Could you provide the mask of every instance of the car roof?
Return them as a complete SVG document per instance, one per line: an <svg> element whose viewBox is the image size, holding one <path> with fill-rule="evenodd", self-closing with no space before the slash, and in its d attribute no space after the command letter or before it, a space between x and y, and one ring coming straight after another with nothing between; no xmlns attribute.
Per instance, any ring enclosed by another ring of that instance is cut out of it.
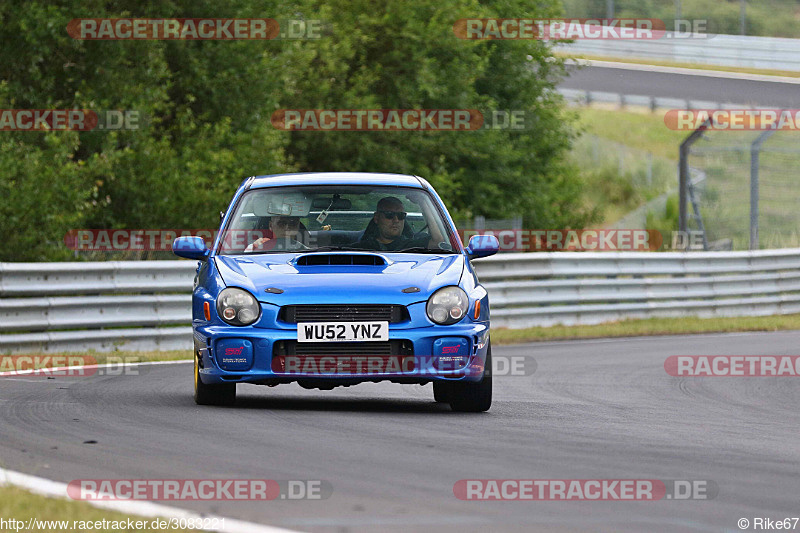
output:
<svg viewBox="0 0 800 533"><path fill-rule="evenodd" d="M250 184L249 188L260 188L276 186L301 185L323 185L327 184L346 185L373 185L402 186L423 188L420 179L414 176L398 174L384 173L349 172L314 172L312 173L293 173L255 176Z"/></svg>

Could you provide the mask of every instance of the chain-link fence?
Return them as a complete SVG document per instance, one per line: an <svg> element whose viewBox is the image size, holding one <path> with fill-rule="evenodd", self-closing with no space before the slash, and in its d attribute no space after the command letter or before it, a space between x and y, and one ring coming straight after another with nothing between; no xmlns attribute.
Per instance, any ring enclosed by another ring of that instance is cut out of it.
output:
<svg viewBox="0 0 800 533"><path fill-rule="evenodd" d="M652 210L663 211L667 196L670 192L677 193L676 170L676 161L590 134L585 134L576 140L570 158L581 170L588 190L592 191L589 197L602 211L600 225L608 227L627 228L645 228L647 213Z"/></svg>
<svg viewBox="0 0 800 533"><path fill-rule="evenodd" d="M712 248L740 250L800 247L800 188L797 184L797 171L800 167L800 132L794 131L706 131L689 149L688 162L690 173L687 203L687 230L704 231L707 243Z"/></svg>

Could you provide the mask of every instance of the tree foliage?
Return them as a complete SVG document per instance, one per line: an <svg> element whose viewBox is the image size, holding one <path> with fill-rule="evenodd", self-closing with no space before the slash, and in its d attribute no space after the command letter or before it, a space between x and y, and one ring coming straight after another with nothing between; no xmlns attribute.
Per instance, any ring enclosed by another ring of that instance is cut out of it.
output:
<svg viewBox="0 0 800 533"><path fill-rule="evenodd" d="M62 0L56 3L36 0L0 3L0 109L117 109L138 111L142 121L139 130L74 132L0 132L0 229L6 237L0 261L71 259L61 240L71 228L215 228L218 211L225 208L235 187L248 175L300 171L366 171L412 173L430 179L456 216L522 217L527 227L572 227L588 222L578 172L564 162L574 135L570 120L553 88L563 69L545 43L536 41L468 41L455 38L452 22L461 17L557 17L555 0L533 4L507 0L479 1L300 0L290 3L267 0L183 0L140 2L120 0ZM82 17L135 18L257 17L318 19L327 22L321 39L257 41L86 41L70 39L65 29L69 20ZM269 121L274 110L307 108L525 110L532 128L524 131L486 130L469 132L288 132L275 129Z"/></svg>

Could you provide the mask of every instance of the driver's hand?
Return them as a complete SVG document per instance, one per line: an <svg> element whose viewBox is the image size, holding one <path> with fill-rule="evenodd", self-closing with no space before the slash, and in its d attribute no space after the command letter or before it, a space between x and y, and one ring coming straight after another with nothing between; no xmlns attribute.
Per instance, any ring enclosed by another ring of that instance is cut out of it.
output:
<svg viewBox="0 0 800 533"><path fill-rule="evenodd" d="M244 252L251 252L258 248L260 248L267 242L271 240L272 239L264 237L258 239L249 245L245 248Z"/></svg>

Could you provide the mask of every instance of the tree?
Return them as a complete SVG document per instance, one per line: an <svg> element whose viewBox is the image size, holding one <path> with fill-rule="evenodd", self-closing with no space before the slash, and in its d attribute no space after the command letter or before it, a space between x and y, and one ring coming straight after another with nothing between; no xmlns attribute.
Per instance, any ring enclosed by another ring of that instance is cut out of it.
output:
<svg viewBox="0 0 800 533"><path fill-rule="evenodd" d="M328 21L333 30L324 40L293 43L293 62L308 74L291 81L291 90L282 92L281 107L292 109L478 109L485 113L495 110L525 110L528 129L524 131L485 130L470 132L345 132L292 131L286 152L300 170L379 171L419 174L432 182L459 217L483 215L493 219L521 215L526 226L551 227L585 224L592 216L582 209L578 172L563 162L574 135L570 121L554 88L563 68L562 62L554 59L543 41L469 41L456 38L452 25L458 18L503 17L548 17L558 15L555 3L539 3L533 10L522 2L492 2L419 0L415 2L333 1L327 2L308 1L304 16Z"/></svg>
<svg viewBox="0 0 800 533"><path fill-rule="evenodd" d="M531 10L521 2L457 0L445 5L440 1L300 0L288 4L272 0L134 2L123 0L64 0L56 2L33 1L0 3L0 107L6 109L63 109L130 110L139 113L139 130L72 132L0 132L0 195L0 231L13 237L0 251L0 260L55 260L73 257L62 243L65 232L75 228L214 228L235 187L248 175L295 171L380 171L418 174L432 181L456 216L502 218L521 214L527 227L580 226L592 218L583 208L580 177L564 160L574 135L569 116L553 88L563 68L541 41L469 41L456 38L452 25L458 17L544 17L557 15L555 0L541 2ZM72 18L115 18L317 18L326 22L322 39L258 41L87 41L71 39L65 29ZM522 131L485 130L468 132L285 132L272 127L269 119L275 110L296 108L526 110L529 129Z"/></svg>

